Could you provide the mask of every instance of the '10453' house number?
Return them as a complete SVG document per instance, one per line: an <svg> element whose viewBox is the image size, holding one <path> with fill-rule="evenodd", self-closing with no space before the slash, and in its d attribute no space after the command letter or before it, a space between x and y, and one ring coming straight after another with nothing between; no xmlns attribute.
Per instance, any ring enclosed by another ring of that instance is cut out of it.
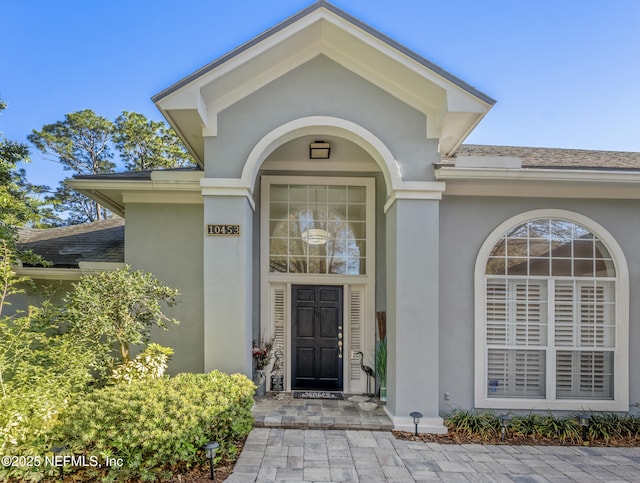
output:
<svg viewBox="0 0 640 483"><path fill-rule="evenodd" d="M240 225L234 224L207 224L207 235L212 236L240 236Z"/></svg>

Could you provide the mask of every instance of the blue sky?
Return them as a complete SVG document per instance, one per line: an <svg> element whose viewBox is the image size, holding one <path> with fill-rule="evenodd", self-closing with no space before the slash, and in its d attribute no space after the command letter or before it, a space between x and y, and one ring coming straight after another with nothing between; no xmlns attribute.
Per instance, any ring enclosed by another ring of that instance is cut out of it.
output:
<svg viewBox="0 0 640 483"><path fill-rule="evenodd" d="M631 151L640 151L640 3L636 0L437 0L335 0L331 2L499 101L465 142L469 143ZM0 95L9 105L0 116L0 131L8 138L24 142L31 130L62 119L66 113L88 108L112 120L123 110L140 112L153 119L161 120L161 116L149 98L202 66L311 4L310 0L247 1L243 0L111 0L105 1L67 0L4 0L1 10L3 19L0 31ZM55 186L64 174L54 163L44 160L32 149L32 163L28 167L29 181Z"/></svg>

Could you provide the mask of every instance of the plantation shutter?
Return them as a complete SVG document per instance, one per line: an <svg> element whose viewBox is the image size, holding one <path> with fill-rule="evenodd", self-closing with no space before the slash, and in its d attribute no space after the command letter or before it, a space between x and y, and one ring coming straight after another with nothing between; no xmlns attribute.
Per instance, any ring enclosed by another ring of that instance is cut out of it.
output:
<svg viewBox="0 0 640 483"><path fill-rule="evenodd" d="M349 315L349 352L348 356L349 364L349 377L351 381L360 381L362 372L359 363L359 359L353 359L349 356L355 352L363 351L364 307L364 287L360 286L349 286L348 317Z"/></svg>
<svg viewBox="0 0 640 483"><path fill-rule="evenodd" d="M546 281L534 280L518 280L512 282L512 289L515 293L515 345L529 348L546 346L547 298ZM546 350L515 350L515 363L515 367L513 376L516 394L528 397L544 397L546 388L545 361Z"/></svg>
<svg viewBox="0 0 640 483"><path fill-rule="evenodd" d="M575 290L573 281L564 282L556 281L555 286L554 300L555 306L555 346L567 346L571 347L575 345L576 336L575 335L575 315L574 292Z"/></svg>
<svg viewBox="0 0 640 483"><path fill-rule="evenodd" d="M284 375L284 371L286 352L286 330L285 326L286 318L286 286L282 284L273 284L271 287L271 325L273 328L274 347L273 345L274 354L280 353L282 356L281 364L282 364L281 370Z"/></svg>
<svg viewBox="0 0 640 483"><path fill-rule="evenodd" d="M545 396L546 386L545 366L546 356L547 298L546 281L488 279L486 299L486 339L487 349L488 397L522 397L539 398Z"/></svg>
<svg viewBox="0 0 640 483"><path fill-rule="evenodd" d="M609 282L587 281L589 282L575 282L575 306L573 311L578 316L574 318L573 336L569 345L567 336L558 339L558 330L556 330L556 345L573 346L573 350L559 350L556 355L556 389L558 398L580 398L613 399L613 352L614 344L613 284ZM566 302L562 302L567 306L569 296L565 295ZM602 350L585 350L586 348L600 349Z"/></svg>
<svg viewBox="0 0 640 483"><path fill-rule="evenodd" d="M498 279L489 279L487 282L486 307L486 343L489 345L507 345L507 290L505 281Z"/></svg>

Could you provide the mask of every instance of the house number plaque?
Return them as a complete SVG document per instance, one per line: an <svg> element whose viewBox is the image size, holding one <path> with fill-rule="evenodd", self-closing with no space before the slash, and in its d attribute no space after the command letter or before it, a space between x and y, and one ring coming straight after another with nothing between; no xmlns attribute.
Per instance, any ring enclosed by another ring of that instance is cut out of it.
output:
<svg viewBox="0 0 640 483"><path fill-rule="evenodd" d="M240 236L240 225L232 224L207 224L207 235L212 236Z"/></svg>

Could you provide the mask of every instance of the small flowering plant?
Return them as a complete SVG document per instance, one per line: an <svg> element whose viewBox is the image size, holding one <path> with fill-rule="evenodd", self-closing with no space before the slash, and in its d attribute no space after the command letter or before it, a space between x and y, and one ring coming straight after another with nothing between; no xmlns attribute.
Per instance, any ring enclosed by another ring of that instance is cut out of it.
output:
<svg viewBox="0 0 640 483"><path fill-rule="evenodd" d="M271 360L272 356L273 340L266 342L261 341L258 343L254 339L252 349L252 355L256 362L256 370L264 370Z"/></svg>

